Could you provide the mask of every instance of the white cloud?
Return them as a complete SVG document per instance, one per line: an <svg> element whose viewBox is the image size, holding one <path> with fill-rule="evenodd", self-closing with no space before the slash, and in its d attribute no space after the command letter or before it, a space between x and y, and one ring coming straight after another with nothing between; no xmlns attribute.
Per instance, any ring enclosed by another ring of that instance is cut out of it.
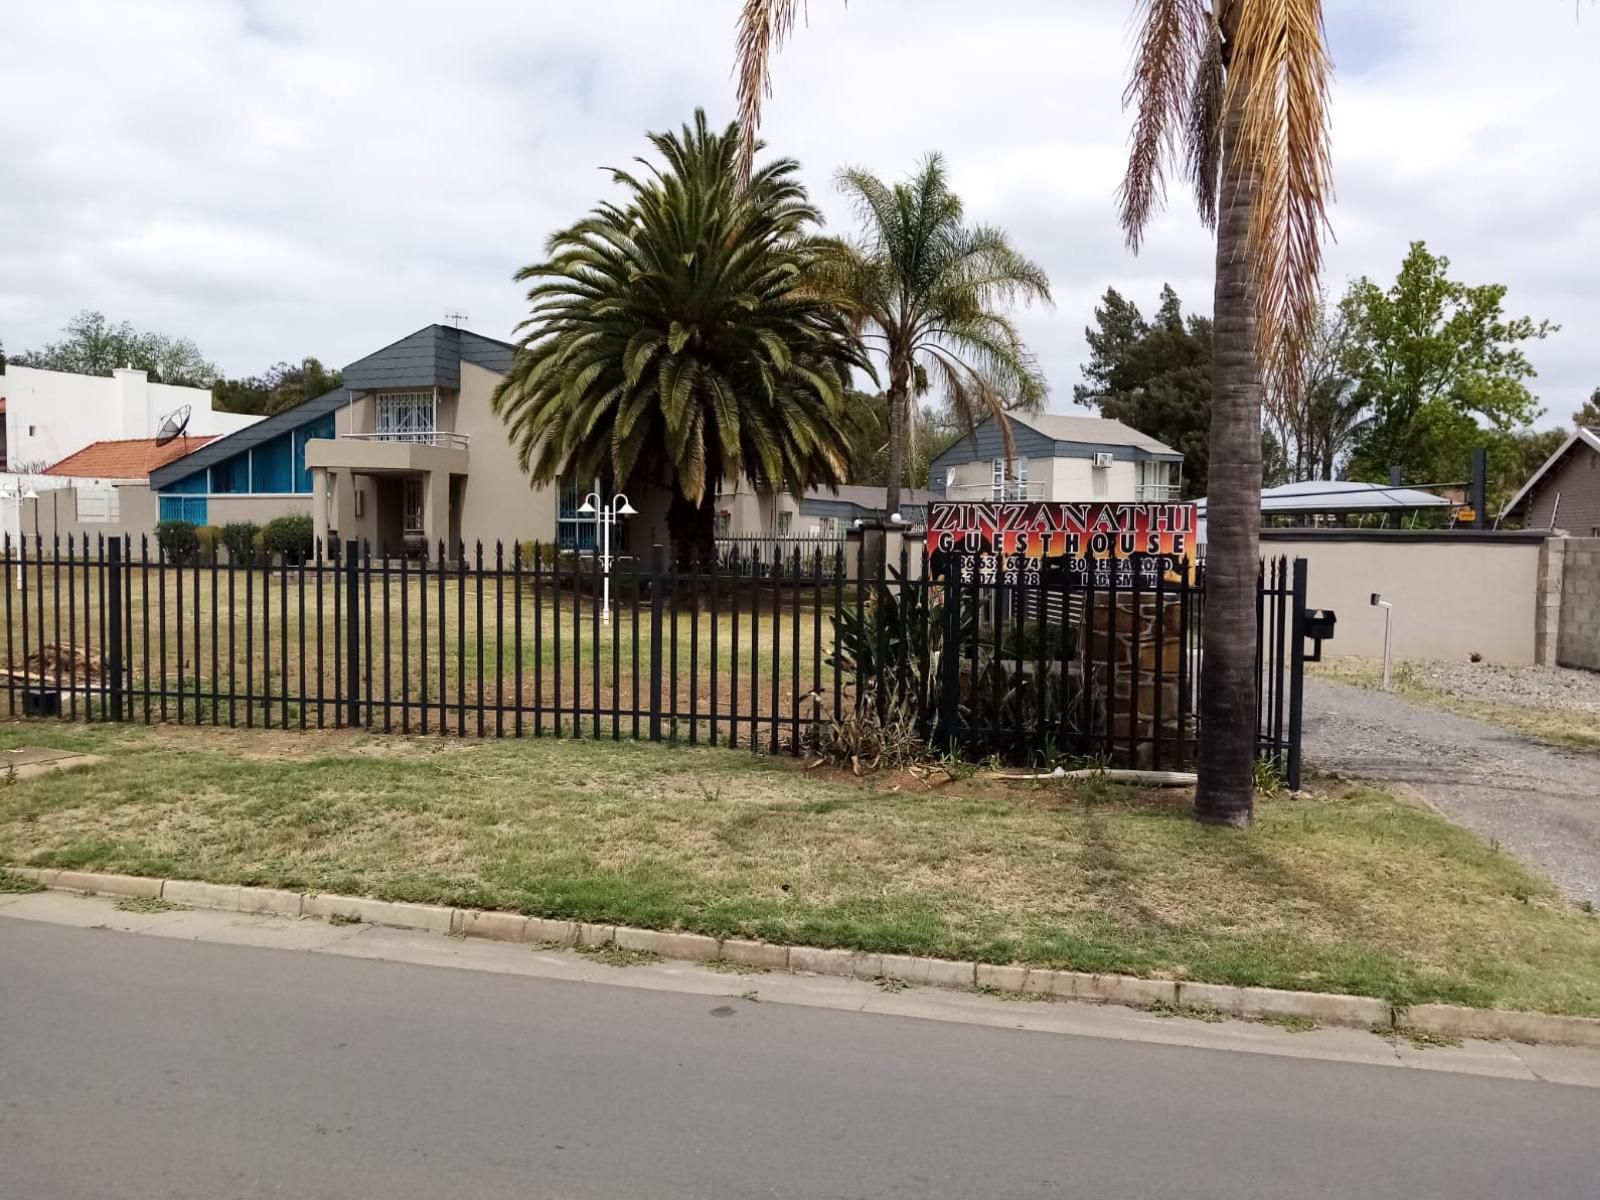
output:
<svg viewBox="0 0 1600 1200"><path fill-rule="evenodd" d="M231 373L312 352L342 364L458 307L484 332L506 336L522 313L512 271L539 254L546 236L606 192L602 168L643 152L642 131L683 121L701 103L720 121L732 114L732 31L739 0L480 0L447 6L423 2L55 3L7 6L0 23L0 337L12 351L43 343L82 306L195 339ZM973 217L1002 225L1051 272L1057 307L1025 314L1024 325L1053 382L1053 407L1068 407L1094 299L1111 283L1148 307L1165 280L1194 308L1209 309L1210 249L1179 186L1137 259L1123 248L1112 202L1127 132L1119 102L1132 28L1127 0L857 0L811 0L810 21L780 58L765 133L774 150L798 157L837 229L850 221L830 182L842 162L899 175L928 150L944 151ZM1337 61L1335 244L1329 250L1329 286L1361 273L1391 278L1409 239L1425 238L1470 281L1508 283L1511 310L1557 320L1565 330L1533 351L1551 419L1564 418L1600 380L1586 344L1600 314L1591 265L1600 260L1600 164L1590 150L1590 82L1600 49L1600 19L1558 0L1328 0Z"/></svg>

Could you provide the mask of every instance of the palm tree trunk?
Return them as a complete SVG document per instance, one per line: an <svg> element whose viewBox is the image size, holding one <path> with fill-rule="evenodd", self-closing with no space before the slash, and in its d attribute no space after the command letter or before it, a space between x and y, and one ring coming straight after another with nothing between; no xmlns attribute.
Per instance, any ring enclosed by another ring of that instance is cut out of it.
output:
<svg viewBox="0 0 1600 1200"><path fill-rule="evenodd" d="M1257 676L1255 654L1261 484L1261 375L1256 346L1256 299L1245 248L1258 177L1254 162L1232 163L1241 123L1240 105L1236 101L1224 118L1217 238L1214 344L1214 394L1210 444L1207 551L1200 707L1201 734L1195 814L1206 822L1245 827L1253 818L1253 762L1255 753Z"/></svg>
<svg viewBox="0 0 1600 1200"><path fill-rule="evenodd" d="M685 498L674 488L667 513L667 524L676 562L681 570L687 571L716 561L715 521L715 498L709 489L700 502Z"/></svg>
<svg viewBox="0 0 1600 1200"><path fill-rule="evenodd" d="M886 519L900 510L901 488L905 473L907 406L911 388L911 371L909 362L895 360L891 367L891 377L887 400L889 424L887 454Z"/></svg>

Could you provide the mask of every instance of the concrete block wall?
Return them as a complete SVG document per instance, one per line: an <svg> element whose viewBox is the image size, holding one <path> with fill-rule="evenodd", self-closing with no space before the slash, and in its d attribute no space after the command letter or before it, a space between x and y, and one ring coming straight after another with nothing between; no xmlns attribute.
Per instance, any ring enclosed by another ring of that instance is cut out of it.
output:
<svg viewBox="0 0 1600 1200"><path fill-rule="evenodd" d="M1535 617L1535 663L1541 666L1557 666L1558 646L1561 627L1563 581L1567 538L1549 538L1541 547L1537 578L1537 591Z"/></svg>
<svg viewBox="0 0 1600 1200"><path fill-rule="evenodd" d="M1562 556L1559 625L1556 660L1562 666L1600 670L1600 538L1566 538Z"/></svg>

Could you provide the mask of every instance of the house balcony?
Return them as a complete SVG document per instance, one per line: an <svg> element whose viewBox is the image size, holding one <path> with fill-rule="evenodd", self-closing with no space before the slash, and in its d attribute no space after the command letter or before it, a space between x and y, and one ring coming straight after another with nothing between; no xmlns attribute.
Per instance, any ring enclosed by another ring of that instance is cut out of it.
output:
<svg viewBox="0 0 1600 1200"><path fill-rule="evenodd" d="M991 482L970 484L953 484L945 487L946 500L975 502L1030 501L1046 499L1044 482L1008 481L1002 486Z"/></svg>
<svg viewBox="0 0 1600 1200"><path fill-rule="evenodd" d="M306 443L306 466L372 475L438 472L445 475L464 475L468 473L469 443L468 435L438 430L362 434L344 434L332 439L315 439Z"/></svg>
<svg viewBox="0 0 1600 1200"><path fill-rule="evenodd" d="M1141 484L1136 487L1136 502L1143 503L1169 503L1179 501L1181 497L1181 485L1175 484Z"/></svg>

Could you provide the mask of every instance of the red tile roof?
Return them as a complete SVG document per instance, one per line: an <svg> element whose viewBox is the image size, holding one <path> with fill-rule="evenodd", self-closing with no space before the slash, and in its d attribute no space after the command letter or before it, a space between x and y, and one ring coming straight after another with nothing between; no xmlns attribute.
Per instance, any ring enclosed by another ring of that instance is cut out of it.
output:
<svg viewBox="0 0 1600 1200"><path fill-rule="evenodd" d="M180 437L165 445L158 445L154 439L109 440L96 442L48 467L43 474L87 478L144 479L152 471L197 450L213 439L209 437Z"/></svg>

